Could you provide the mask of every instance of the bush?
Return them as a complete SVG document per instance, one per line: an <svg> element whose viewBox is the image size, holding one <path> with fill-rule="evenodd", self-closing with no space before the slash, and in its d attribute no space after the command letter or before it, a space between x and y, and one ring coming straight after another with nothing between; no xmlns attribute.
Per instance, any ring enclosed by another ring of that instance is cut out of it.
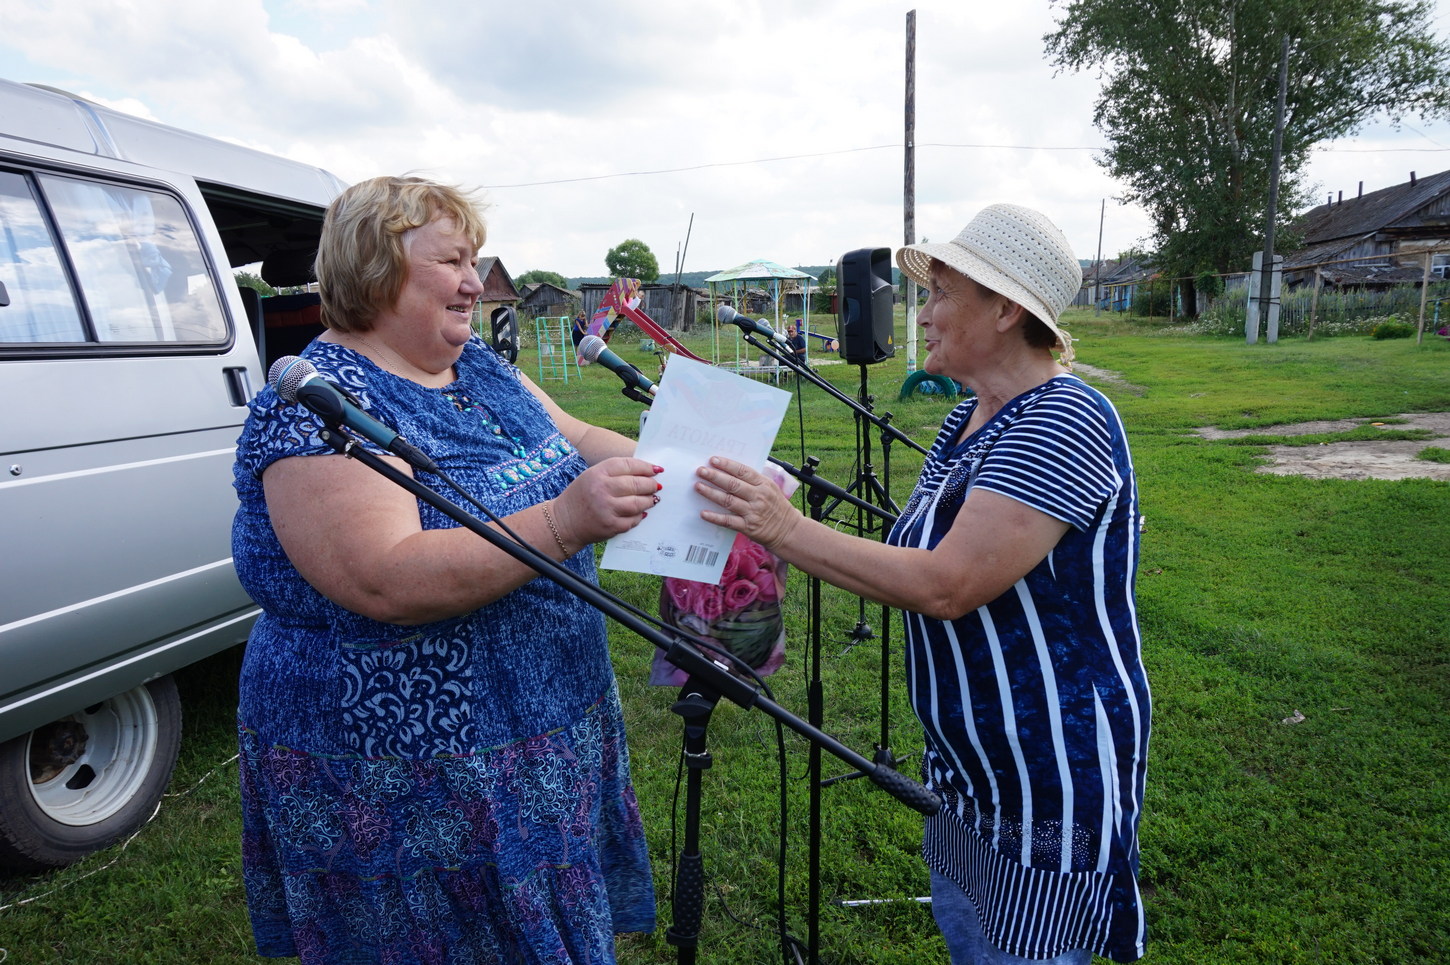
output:
<svg viewBox="0 0 1450 965"><path fill-rule="evenodd" d="M1140 287L1133 295L1131 310L1134 315L1151 317L1168 316L1172 313L1173 297L1173 285L1171 280L1163 279L1155 279Z"/></svg>
<svg viewBox="0 0 1450 965"><path fill-rule="evenodd" d="M1197 294L1207 299L1213 299L1223 294L1225 287L1223 277L1210 271L1205 271L1197 275L1194 280L1194 286Z"/></svg>
<svg viewBox="0 0 1450 965"><path fill-rule="evenodd" d="M1412 337L1416 332L1416 327L1411 324L1399 321L1396 317L1391 316L1374 326L1370 333L1372 337L1377 340Z"/></svg>
<svg viewBox="0 0 1450 965"><path fill-rule="evenodd" d="M1406 284L1383 290L1322 290L1316 301L1312 286L1300 286L1284 294L1281 306L1279 332L1282 337L1308 335L1311 311L1315 316L1312 333L1315 338L1352 335L1371 335L1382 322L1418 317L1421 296L1420 285ZM1230 287L1212 301L1201 315L1193 334L1220 335L1244 334L1248 290L1241 282ZM1432 281L1428 298L1435 299L1450 296L1450 280ZM1406 337L1401 334L1377 337Z"/></svg>

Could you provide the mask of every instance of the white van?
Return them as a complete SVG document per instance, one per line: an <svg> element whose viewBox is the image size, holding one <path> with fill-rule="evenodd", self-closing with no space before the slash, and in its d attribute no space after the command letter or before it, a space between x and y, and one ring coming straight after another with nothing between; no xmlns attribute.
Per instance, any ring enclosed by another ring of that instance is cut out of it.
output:
<svg viewBox="0 0 1450 965"><path fill-rule="evenodd" d="M181 734L180 707L171 672L244 640L257 613L234 576L230 550L233 451L250 395L261 388L270 357L294 353L317 331L315 295L264 300L233 280L233 269L259 264L261 277L276 288L307 283L325 207L345 185L326 171L128 116L58 91L0 81L0 866L20 869L59 866L117 841L149 818L171 775Z"/></svg>

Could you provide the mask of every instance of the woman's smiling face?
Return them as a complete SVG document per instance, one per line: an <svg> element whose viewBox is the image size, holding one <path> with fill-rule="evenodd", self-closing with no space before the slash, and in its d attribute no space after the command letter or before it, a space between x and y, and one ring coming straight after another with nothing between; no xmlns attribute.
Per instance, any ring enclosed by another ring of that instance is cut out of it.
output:
<svg viewBox="0 0 1450 965"><path fill-rule="evenodd" d="M429 356L450 347L456 354L472 335L472 311L484 289L477 272L477 254L473 243L452 218L442 217L409 231L404 241L408 264L408 273L398 299L390 313L402 319L407 341L413 342Z"/></svg>
<svg viewBox="0 0 1450 965"><path fill-rule="evenodd" d="M931 267L929 297L917 318L929 353L922 368L932 374L943 374L962 382L968 381L962 377L973 371L973 365L983 359L985 350L991 348L997 334L994 310L1003 297L976 283L960 272L934 259Z"/></svg>

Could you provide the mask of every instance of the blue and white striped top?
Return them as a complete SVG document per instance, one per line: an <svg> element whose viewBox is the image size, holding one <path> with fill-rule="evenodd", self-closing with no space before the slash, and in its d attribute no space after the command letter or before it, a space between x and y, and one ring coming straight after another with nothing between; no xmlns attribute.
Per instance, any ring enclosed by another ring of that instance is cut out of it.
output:
<svg viewBox="0 0 1450 965"><path fill-rule="evenodd" d="M947 803L926 825L924 856L929 865L960 885L976 903L986 935L998 948L1021 957L1044 958L1082 947L1118 961L1134 961L1145 952L1146 930L1136 878L1150 707L1134 601L1139 521L1135 479L1123 425L1109 400L1074 376L1059 376L1015 398L966 440L956 441L977 403L967 399L948 416L929 454L916 488L889 538L893 545L932 548L946 535L972 487L1008 496L1070 524L1068 532L1045 559L999 598L950 623L906 613L908 694L927 735L923 778Z"/></svg>

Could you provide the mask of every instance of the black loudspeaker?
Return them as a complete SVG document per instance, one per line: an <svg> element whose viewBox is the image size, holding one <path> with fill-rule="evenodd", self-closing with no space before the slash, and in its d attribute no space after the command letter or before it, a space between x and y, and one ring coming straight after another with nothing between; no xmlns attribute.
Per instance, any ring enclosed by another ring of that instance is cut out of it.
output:
<svg viewBox="0 0 1450 965"><path fill-rule="evenodd" d="M516 364L519 350L518 324L515 309L511 306L500 306L491 312L491 344L495 352L512 364Z"/></svg>
<svg viewBox="0 0 1450 965"><path fill-rule="evenodd" d="M893 290L891 268L891 248L863 248L846 253L838 260L836 272L838 297L838 334L839 352L843 360L857 364L876 364L894 356Z"/></svg>

